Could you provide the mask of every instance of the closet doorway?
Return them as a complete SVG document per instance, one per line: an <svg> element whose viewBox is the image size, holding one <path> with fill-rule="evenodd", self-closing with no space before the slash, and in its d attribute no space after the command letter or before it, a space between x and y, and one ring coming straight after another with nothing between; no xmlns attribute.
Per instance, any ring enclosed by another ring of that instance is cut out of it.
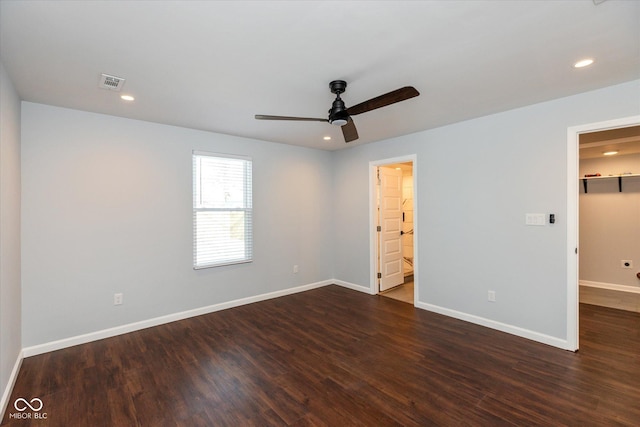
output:
<svg viewBox="0 0 640 427"><path fill-rule="evenodd" d="M579 342L580 262L587 262L581 255L582 248L579 239L580 218L579 207L579 196L586 191L589 192L597 180L613 180L616 185L625 180L624 176L619 182L618 177L597 178L580 176L591 173L580 169L580 136L585 135L581 142L586 143L597 142L599 141L589 141L589 134L613 131L620 129L640 126L640 116L631 116L629 117L569 127L567 131L567 250L567 309L566 350L577 351L579 348ZM624 170L616 173L632 172ZM624 190L624 183L620 184ZM599 144L593 144L595 148Z"/></svg>
<svg viewBox="0 0 640 427"><path fill-rule="evenodd" d="M579 189L579 224L578 229L580 245L579 258L579 302L640 313L640 234L640 125L580 134L579 139L579 175L581 182Z"/></svg>

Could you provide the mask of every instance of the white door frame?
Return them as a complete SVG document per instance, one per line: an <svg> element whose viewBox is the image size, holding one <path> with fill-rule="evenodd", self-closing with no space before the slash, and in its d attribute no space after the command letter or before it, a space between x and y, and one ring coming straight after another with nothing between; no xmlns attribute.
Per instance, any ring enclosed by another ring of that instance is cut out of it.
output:
<svg viewBox="0 0 640 427"><path fill-rule="evenodd" d="M567 257L567 350L577 351L579 347L579 288L578 263L579 257L576 251L579 246L578 236L579 222L579 212L578 208L579 192L578 171L579 159L579 134L595 132L636 125L640 125L640 115L629 117L569 127L567 133Z"/></svg>
<svg viewBox="0 0 640 427"><path fill-rule="evenodd" d="M369 196L370 206L369 211L370 245L370 284L369 293L373 295L378 294L377 285L377 233L376 229L377 223L376 213L377 207L377 167L398 163L412 162L413 173L412 177L413 181L414 235L413 241L414 275L414 307L419 301L419 258L418 253L419 223L418 200L419 196L417 175L417 154L412 154L405 156L390 158L369 162L369 187L370 191Z"/></svg>

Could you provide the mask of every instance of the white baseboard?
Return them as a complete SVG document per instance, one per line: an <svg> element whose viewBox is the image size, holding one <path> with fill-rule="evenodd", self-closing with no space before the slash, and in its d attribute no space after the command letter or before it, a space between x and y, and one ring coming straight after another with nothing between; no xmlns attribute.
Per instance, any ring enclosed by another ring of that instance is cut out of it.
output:
<svg viewBox="0 0 640 427"><path fill-rule="evenodd" d="M581 280L579 280L579 285L589 287L616 291L623 292L636 293L640 294L640 287L631 286L627 285L615 284L600 282Z"/></svg>
<svg viewBox="0 0 640 427"><path fill-rule="evenodd" d="M353 290L373 295L376 293L374 292L372 293L370 288L366 286L359 285L348 282L343 281L334 279L332 283Z"/></svg>
<svg viewBox="0 0 640 427"><path fill-rule="evenodd" d="M0 422L4 417L4 415L14 386L17 379L18 373L22 364L24 357L24 352L20 351L17 358L7 384L4 391L3 390L2 398L0 401Z"/></svg>
<svg viewBox="0 0 640 427"><path fill-rule="evenodd" d="M423 309L454 318L497 330L528 339L566 350L573 351L576 350L570 346L568 341L515 326L503 323L477 316L422 302L416 302L415 307Z"/></svg>
<svg viewBox="0 0 640 427"><path fill-rule="evenodd" d="M626 285L580 280L579 283L580 287L579 300L582 303L590 304L622 310L636 312L640 313L640 287Z"/></svg>
<svg viewBox="0 0 640 427"><path fill-rule="evenodd" d="M240 299L167 315L85 334L24 348L22 352L24 357L28 357L94 341L140 330L172 322L248 304L306 291L335 283L337 281L331 280L323 281L287 289Z"/></svg>
<svg viewBox="0 0 640 427"><path fill-rule="evenodd" d="M297 293L333 284L372 295L371 288L340 280L332 279L287 289L212 305L111 328L28 347L23 348L14 374L16 375L23 358L45 353L106 338L124 334L172 322L248 304ZM415 307L434 312L529 339L563 349L572 350L567 341L557 338L525 329L434 305L421 302L415 302ZM10 394L13 384L8 389Z"/></svg>

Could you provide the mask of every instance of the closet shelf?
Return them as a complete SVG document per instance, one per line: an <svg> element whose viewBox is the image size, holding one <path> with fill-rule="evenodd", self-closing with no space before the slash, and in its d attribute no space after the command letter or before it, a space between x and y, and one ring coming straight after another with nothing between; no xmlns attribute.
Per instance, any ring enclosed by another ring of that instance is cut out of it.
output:
<svg viewBox="0 0 640 427"><path fill-rule="evenodd" d="M624 174L622 175L615 175L601 176L585 177L579 178L582 180L585 193L588 193L588 187L587 182L590 180L615 179L619 180L618 181L618 186L619 192L622 192L622 184L623 178L638 177L640 176L640 174Z"/></svg>

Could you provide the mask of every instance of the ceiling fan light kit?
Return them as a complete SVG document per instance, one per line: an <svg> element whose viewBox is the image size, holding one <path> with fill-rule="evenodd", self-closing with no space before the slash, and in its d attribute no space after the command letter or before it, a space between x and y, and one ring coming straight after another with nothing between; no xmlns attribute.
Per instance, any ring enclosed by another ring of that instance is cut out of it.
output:
<svg viewBox="0 0 640 427"><path fill-rule="evenodd" d="M352 116L390 105L399 102L418 96L419 92L414 87L408 86L393 91L368 100L354 106L346 108L345 104L339 95L345 92L347 85L346 81L340 80L335 80L329 83L330 92L336 95L331 108L328 112L328 119L299 117L264 115L255 115L255 119L264 120L314 121L327 122L336 126L340 126L343 133L344 138L347 143L355 140L359 137L354 123L351 117Z"/></svg>

